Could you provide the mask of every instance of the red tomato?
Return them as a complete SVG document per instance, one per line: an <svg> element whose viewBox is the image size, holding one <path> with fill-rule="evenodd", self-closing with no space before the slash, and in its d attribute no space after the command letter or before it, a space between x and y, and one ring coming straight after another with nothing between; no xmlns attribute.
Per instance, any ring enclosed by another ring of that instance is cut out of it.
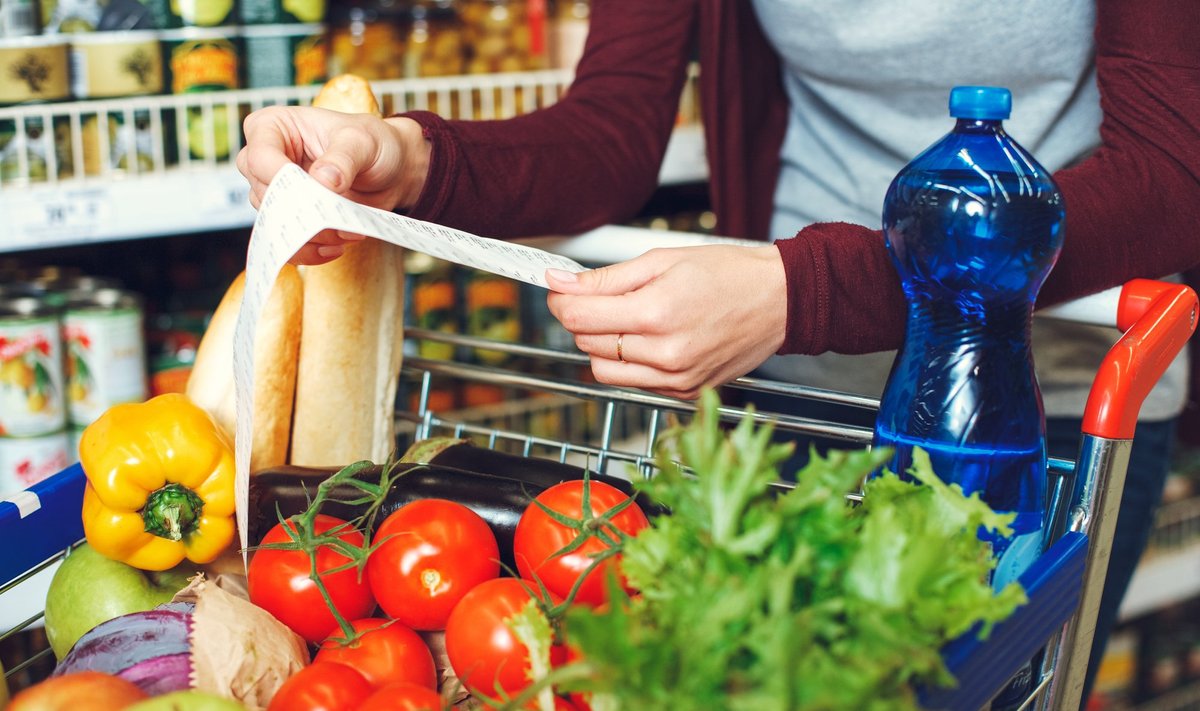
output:
<svg viewBox="0 0 1200 711"><path fill-rule="evenodd" d="M532 597L526 586L536 591L536 583L509 578L499 578L482 583L470 591L455 608L446 625L446 651L452 668L468 690L492 697L497 696L497 685L511 696L517 694L529 684L530 666L527 649L512 633L506 621L521 611ZM557 604L561 601L552 595L550 603Z"/></svg>
<svg viewBox="0 0 1200 711"><path fill-rule="evenodd" d="M610 544L594 536L577 549L564 555L554 555L566 547L579 535L577 531L554 520L535 503L530 503L518 523L514 538L514 551L519 573L523 578L538 579L553 593L566 598L578 579L594 562L594 556L609 549ZM535 500L553 511L573 520L581 520L583 513L583 480L561 482L539 494ZM589 605L598 605L605 601L608 571L614 570L618 555L604 561L586 576L573 601ZM630 498L617 488L599 481L588 481L591 516L597 517ZM612 517L605 529L613 538L619 538L618 531L631 536L648 526L648 520L636 503L632 503Z"/></svg>
<svg viewBox="0 0 1200 711"><path fill-rule="evenodd" d="M373 688L363 676L349 666L328 662L316 662L295 673L282 684L271 700L267 711L356 711L361 703L372 694Z"/></svg>
<svg viewBox="0 0 1200 711"><path fill-rule="evenodd" d="M445 707L439 694L435 691L427 687L406 682L395 682L381 687L359 706L357 711L441 711Z"/></svg>
<svg viewBox="0 0 1200 711"><path fill-rule="evenodd" d="M472 587L499 576L499 549L494 535L487 524L480 516L461 504L441 499L425 499L412 502L395 511L385 519L374 536L379 546L372 553L367 564L372 589L382 608L391 617L416 630L428 631L444 629L453 608Z"/></svg>
<svg viewBox="0 0 1200 711"><path fill-rule="evenodd" d="M335 638L342 636L337 632L323 643L315 658L316 661L326 661L344 664L358 670L375 688L395 682L409 682L435 690L437 685L437 673L432 653L422 638L415 632L401 623L376 618L353 621L352 626L363 634L347 646L341 646Z"/></svg>
<svg viewBox="0 0 1200 711"><path fill-rule="evenodd" d="M248 571L248 587L251 601L266 610L310 643L319 643L337 629L337 623L316 585L310 577L310 559L304 551L260 549L253 554ZM326 544L316 550L317 570L335 606L343 617L350 620L367 617L376 606L365 571L360 581L358 571L352 568L331 574L322 573L346 564L350 560ZM317 515L314 522L315 533L322 533L347 522L331 516ZM280 543L292 540L282 524L276 524L263 538L262 543ZM365 539L359 532L347 526L337 537L360 547ZM294 524L289 522L289 528L294 531Z"/></svg>

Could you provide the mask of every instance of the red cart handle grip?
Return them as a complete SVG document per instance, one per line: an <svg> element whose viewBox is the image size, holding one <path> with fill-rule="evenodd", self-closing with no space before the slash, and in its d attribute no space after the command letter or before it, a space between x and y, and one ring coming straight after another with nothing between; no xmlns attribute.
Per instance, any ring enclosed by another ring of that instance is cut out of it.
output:
<svg viewBox="0 0 1200 711"><path fill-rule="evenodd" d="M1126 283L1122 289L1118 304L1117 327L1125 333L1104 358L1091 388L1084 415L1082 430L1085 434L1112 439L1132 439L1140 409L1145 398L1195 331L1198 312L1197 294L1187 286L1151 280L1137 279Z"/></svg>

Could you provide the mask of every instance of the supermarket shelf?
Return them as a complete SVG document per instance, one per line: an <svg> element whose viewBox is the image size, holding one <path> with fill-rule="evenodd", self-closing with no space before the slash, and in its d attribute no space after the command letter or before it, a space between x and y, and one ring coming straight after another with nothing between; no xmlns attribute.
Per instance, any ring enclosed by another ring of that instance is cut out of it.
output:
<svg viewBox="0 0 1200 711"><path fill-rule="evenodd" d="M0 193L0 213L5 216L4 236L0 241L0 251L8 252L21 250L60 247L127 239L246 227L252 224L255 214L248 201L248 187L244 178L231 165L204 171L176 171L150 177L78 185L38 186L22 190Z"/></svg>
<svg viewBox="0 0 1200 711"><path fill-rule="evenodd" d="M213 120L226 116L243 116L264 106L309 104L319 87L284 87L275 89L217 92L0 108L0 212L6 219L0 231L0 253L212 230L249 227L253 220L245 183L232 162L241 144L240 121ZM493 119L520 115L555 103L570 86L570 72L550 71L381 81L373 84L385 113L429 109L454 118ZM707 178L703 133L699 125L684 123L673 133L659 177L663 184L698 182ZM189 157L198 149L188 142L198 140L203 158ZM680 109L685 120L695 113Z"/></svg>

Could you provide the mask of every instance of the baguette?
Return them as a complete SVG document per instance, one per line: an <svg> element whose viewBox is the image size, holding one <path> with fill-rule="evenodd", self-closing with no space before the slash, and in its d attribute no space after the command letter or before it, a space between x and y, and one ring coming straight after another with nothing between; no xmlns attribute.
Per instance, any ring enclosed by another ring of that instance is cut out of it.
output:
<svg viewBox="0 0 1200 711"><path fill-rule="evenodd" d="M285 464L287 460L300 337L303 294L301 280L296 267L287 264L277 278L261 315L255 340L254 379L254 431L250 472ZM192 401L210 414L232 443L236 427L235 392L233 376L233 346L235 325L245 288L245 272L235 279L222 298L201 341L185 392Z"/></svg>
<svg viewBox="0 0 1200 711"><path fill-rule="evenodd" d="M394 414L402 352L403 284L403 249L379 240L369 239L346 245L344 255L324 265L301 267L305 293L291 441L290 463L301 466L339 466L365 459L383 463L395 447ZM330 80L314 100L314 106L351 113L381 113L368 83L359 77L344 75Z"/></svg>

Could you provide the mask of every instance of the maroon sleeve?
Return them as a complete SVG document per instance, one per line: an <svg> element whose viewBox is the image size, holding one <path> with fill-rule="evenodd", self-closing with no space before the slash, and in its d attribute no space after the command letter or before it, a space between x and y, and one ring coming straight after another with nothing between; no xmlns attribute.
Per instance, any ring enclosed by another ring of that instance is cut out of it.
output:
<svg viewBox="0 0 1200 711"><path fill-rule="evenodd" d="M493 237L579 232L607 223L627 220L646 202L657 186L658 171L677 115L695 17L695 0L598 0L594 5L585 53L566 97L547 109L506 121L448 121L426 111L405 114L420 123L432 145L431 166L423 192L407 214Z"/></svg>
<svg viewBox="0 0 1200 711"><path fill-rule="evenodd" d="M1200 56L1194 32L1200 25L1200 3L1171 0L1101 0L1097 1L1096 60L1102 111L1101 145L1087 160L1055 174L1066 204L1067 216L1063 251L1039 295L1038 306L1046 306L1112 287L1136 277L1158 278L1200 265ZM778 242L789 284L789 325L781 353L862 353L898 347L903 337L904 298L881 233L854 224L811 224L791 239Z"/></svg>

